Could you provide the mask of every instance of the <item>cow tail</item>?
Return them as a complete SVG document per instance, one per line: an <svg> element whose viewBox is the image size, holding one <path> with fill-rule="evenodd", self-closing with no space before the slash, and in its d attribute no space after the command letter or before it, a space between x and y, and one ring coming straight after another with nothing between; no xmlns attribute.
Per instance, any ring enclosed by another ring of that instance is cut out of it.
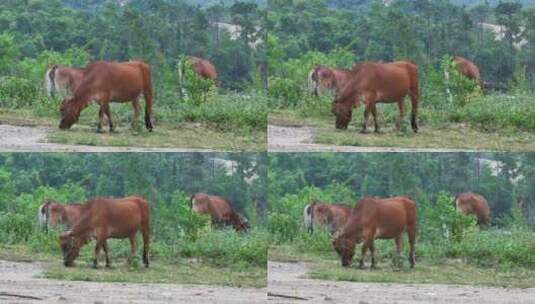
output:
<svg viewBox="0 0 535 304"><path fill-rule="evenodd" d="M309 203L309 205L306 205L304 209L304 225L308 232L312 233L313 231L313 216L312 207Z"/></svg>
<svg viewBox="0 0 535 304"><path fill-rule="evenodd" d="M45 81L48 95L53 98L55 97L56 85L55 80L56 72L58 67L59 66L55 65L50 69L48 70L45 76Z"/></svg>
<svg viewBox="0 0 535 304"><path fill-rule="evenodd" d="M151 118L153 102L153 90L151 76L151 69L149 65L143 64L142 70L143 72L143 80L145 88L144 89L144 95L146 104L145 107L145 121L146 129L152 132L153 126Z"/></svg>
<svg viewBox="0 0 535 304"><path fill-rule="evenodd" d="M188 203L190 208L190 211L193 207L193 203L195 195L196 194L192 194L189 199Z"/></svg>
<svg viewBox="0 0 535 304"><path fill-rule="evenodd" d="M411 64L410 73L409 71L410 77L410 88L411 108L411 125L414 132L418 132L418 124L417 120L418 114L418 106L420 94L419 89L419 83L418 68L415 64Z"/></svg>
<svg viewBox="0 0 535 304"><path fill-rule="evenodd" d="M145 266L145 267L149 267L149 261L150 227L150 209L146 200L142 199L142 205L141 203L142 209L141 207L143 216L144 215L142 218L141 229L143 241L143 262Z"/></svg>

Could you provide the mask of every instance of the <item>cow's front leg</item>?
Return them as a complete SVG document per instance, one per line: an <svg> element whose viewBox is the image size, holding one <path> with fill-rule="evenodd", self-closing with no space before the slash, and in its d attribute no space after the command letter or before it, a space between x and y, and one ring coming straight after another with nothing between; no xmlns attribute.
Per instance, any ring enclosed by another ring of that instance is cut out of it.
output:
<svg viewBox="0 0 535 304"><path fill-rule="evenodd" d="M114 126L112 120L111 114L110 113L109 104L110 103L107 102L103 103L104 111L107 117L108 117L109 127L110 132L114 132Z"/></svg>
<svg viewBox="0 0 535 304"><path fill-rule="evenodd" d="M375 133L379 133L380 130L379 129L377 113L376 105L375 102L371 108L371 111L374 119L374 123Z"/></svg>
<svg viewBox="0 0 535 304"><path fill-rule="evenodd" d="M371 109L369 106L370 105L366 105L364 113L364 118L362 127L361 132L362 134L366 134L368 133L367 128L369 117L369 116Z"/></svg>
<svg viewBox="0 0 535 304"><path fill-rule="evenodd" d="M99 121L97 127L97 131L98 133L102 133L102 126L104 118L105 113L104 112L103 106L101 105L99 109Z"/></svg>

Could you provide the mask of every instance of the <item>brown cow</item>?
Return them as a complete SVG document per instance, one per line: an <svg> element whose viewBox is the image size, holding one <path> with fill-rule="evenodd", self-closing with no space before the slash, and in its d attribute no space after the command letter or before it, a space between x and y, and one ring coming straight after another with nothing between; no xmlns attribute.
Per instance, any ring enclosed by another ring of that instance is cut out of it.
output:
<svg viewBox="0 0 535 304"><path fill-rule="evenodd" d="M460 73L469 79L476 81L480 86L482 90L484 88L484 84L480 76L480 71L478 67L471 61L463 57L457 56L453 58L453 60L456 65L457 68Z"/></svg>
<svg viewBox="0 0 535 304"><path fill-rule="evenodd" d="M82 81L83 77L83 69L69 67L65 67L54 65L46 72L45 76L45 80L47 92L51 97L55 98L55 93L59 91L64 92L69 96L73 94L76 89Z"/></svg>
<svg viewBox="0 0 535 304"><path fill-rule="evenodd" d="M213 83L217 85L218 81L217 79L218 77L217 70L214 64L209 60L197 57L189 56L187 59L193 70L199 76L204 79L209 79L213 81ZM184 73L182 65L180 65L179 70L179 80L182 80L183 74Z"/></svg>
<svg viewBox="0 0 535 304"><path fill-rule="evenodd" d="M151 132L153 128L151 118L153 99L153 92L151 78L151 71L150 66L141 61L121 62L122 63L98 61L90 64L85 68L82 82L75 91L73 98L64 100L61 106L61 113L62 117L59 128L64 129L70 128L74 123L78 121L81 111L87 107L92 101L96 101L100 105L98 131L101 132L104 115L108 116L110 131L114 131L109 106L109 102L132 102L134 109L134 116L132 124L135 124L139 115L139 96L143 94L145 98L145 122L146 128Z"/></svg>
<svg viewBox="0 0 535 304"><path fill-rule="evenodd" d="M60 224L65 225L66 229L71 228L76 221L80 218L81 214L81 210L83 205L79 204L61 204L54 202L50 201L46 201L40 205L38 214L39 222L44 230L48 233L49 226L56 226Z"/></svg>
<svg viewBox="0 0 535 304"><path fill-rule="evenodd" d="M190 197L190 208L196 213L210 215L213 225L232 225L236 231L240 232L245 231L249 228L247 221L242 218L239 213L235 211L230 201L222 197L218 196L208 195L204 193L196 193Z"/></svg>
<svg viewBox="0 0 535 304"><path fill-rule="evenodd" d="M458 194L455 198L455 204L458 211L463 214L471 214L476 216L478 225L485 225L490 223L490 211L487 200L483 196L470 192Z"/></svg>
<svg viewBox="0 0 535 304"><path fill-rule="evenodd" d="M364 268L364 261L368 248L370 249L372 258L372 268L375 268L375 254L374 239L395 239L396 245L396 251L399 259L402 248L402 232L407 231L410 247L409 261L412 269L415 263L415 248L417 217L417 212L416 205L413 201L406 197L394 197L385 199L373 198L364 198L359 201L349 218L347 223L339 233L333 238L333 247L341 258L342 265L346 267L350 266L354 253L355 245L364 242L362 248L362 256L359 264L360 268Z"/></svg>
<svg viewBox="0 0 535 304"><path fill-rule="evenodd" d="M336 116L336 129L347 129L349 122L351 121L353 108L358 107L362 96L365 106L364 119L362 133L367 133L368 118L371 111L374 118L375 128L375 132L379 131L377 116L376 103L397 103L399 108L400 114L397 123L397 127L399 131L404 118L404 100L407 95L410 95L412 106L411 124L414 132L418 131L417 121L419 92L418 67L414 64L408 61L401 61L390 63L368 62L362 62L355 65L352 70L352 76L338 97L334 100L332 111Z"/></svg>
<svg viewBox="0 0 535 304"><path fill-rule="evenodd" d="M347 84L351 78L352 74L351 70L347 69L342 69L330 68L325 66L317 65L309 74L309 81L315 95L318 96L326 91L332 91L336 97Z"/></svg>
<svg viewBox="0 0 535 304"><path fill-rule="evenodd" d="M331 233L333 233L344 226L351 213L352 208L346 205L340 204L326 204L316 200L314 200L311 204L307 205L304 210L304 217L305 227L311 234L313 231L315 226L323 226L328 227Z"/></svg>
<svg viewBox="0 0 535 304"><path fill-rule="evenodd" d="M149 247L150 225L150 210L147 201L140 197L134 196L119 199L99 198L91 200L84 204L81 211L82 215L80 219L73 225L72 229L60 236L61 247L65 266L70 267L79 254L79 249L84 246L93 236L96 240L93 265L96 268L98 264L97 258L101 248L105 251L106 267L110 267L107 242L107 238L116 238L120 239L129 238L131 246L131 252L130 261L136 253L137 249L136 235L139 230L142 234L144 246L143 255L143 261L146 267L149 267L148 253Z"/></svg>

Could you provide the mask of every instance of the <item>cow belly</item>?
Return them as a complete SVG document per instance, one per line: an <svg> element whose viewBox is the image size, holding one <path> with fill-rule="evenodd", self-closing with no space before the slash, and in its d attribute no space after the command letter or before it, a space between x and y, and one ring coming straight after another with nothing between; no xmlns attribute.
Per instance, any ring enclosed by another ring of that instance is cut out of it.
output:
<svg viewBox="0 0 535 304"><path fill-rule="evenodd" d="M135 90L137 91L130 91L126 92L122 91L112 91L111 96L111 100L115 102L126 102L131 101L136 99L140 96L141 92L140 90Z"/></svg>

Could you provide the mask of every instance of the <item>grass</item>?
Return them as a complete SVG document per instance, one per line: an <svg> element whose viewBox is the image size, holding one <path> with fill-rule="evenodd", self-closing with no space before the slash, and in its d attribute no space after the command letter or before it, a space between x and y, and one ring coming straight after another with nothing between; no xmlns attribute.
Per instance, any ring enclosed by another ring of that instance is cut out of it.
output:
<svg viewBox="0 0 535 304"><path fill-rule="evenodd" d="M317 279L360 282L393 283L416 284L452 284L478 286L486 286L510 288L529 288L535 286L535 271L520 268L512 269L486 268L478 267L470 265L460 260L454 260L444 259L442 260L426 260L418 262L414 269L409 269L407 265L400 270L394 270L390 263L380 263L377 269L370 269L344 268L340 266L338 261L322 261L314 266L308 275L311 278Z"/></svg>
<svg viewBox="0 0 535 304"><path fill-rule="evenodd" d="M381 259L379 254L378 269L359 269L354 266L347 268L342 267L334 252L327 254L319 254L301 253L290 246L275 246L270 248L268 256L270 261L289 262L306 261L312 266L307 274L308 278L337 281L370 282L382 283L427 284L452 284L514 288L527 288L535 286L535 270L517 267L502 267L498 265L494 267L481 267L470 264L460 259L419 259L414 269L408 268L408 261L403 260L403 268L394 270L390 259ZM365 267L369 267L371 261L367 260ZM358 249L355 257L361 257Z"/></svg>
<svg viewBox="0 0 535 304"><path fill-rule="evenodd" d="M465 123L455 122L430 123L428 118L423 120L420 124L419 134L414 134L408 125L408 121L405 122L404 130L399 132L394 129L394 124L384 122L384 118L379 118L381 130L379 134L373 133L363 134L359 132L361 127L363 110L359 109L354 114L353 120L348 130L336 130L334 126L335 116L327 113L323 115L307 116L296 110L278 110L269 114L269 124L294 127L307 126L316 128L313 143L343 146L361 146L382 147L456 149L485 150L512 151L535 151L535 134L531 132L518 130L510 128L497 131L486 131L474 126ZM393 105L379 105L379 112L383 109ZM423 113L424 117L431 115Z"/></svg>
<svg viewBox="0 0 535 304"><path fill-rule="evenodd" d="M234 132L227 130L221 130L207 124L182 122L174 124L166 121L156 122L154 132L150 133L145 130L140 119L137 128L131 128L130 119L114 119L117 132L109 133L107 128L104 128L105 133L96 133L97 116L96 107L82 112L79 123L75 124L70 130L63 131L56 128L60 120L49 116L37 116L30 110L11 110L1 109L0 114L0 123L21 126L44 126L52 128L52 132L46 137L49 142L65 144L99 146L133 146L137 147L178 148L220 150L240 150L261 151L265 150L266 136L266 131L251 130L244 132Z"/></svg>
<svg viewBox="0 0 535 304"><path fill-rule="evenodd" d="M103 255L99 260L99 268L95 269L91 267L92 263L79 258L75 263L76 267L68 268L64 267L60 256L42 253L34 253L26 246L21 245L13 246L1 245L0 250L0 259L18 262L42 262L45 268L43 275L45 278L62 280L77 281L110 282L149 283L194 284L222 285L224 286L261 288L267 285L266 267L238 264L222 267L216 267L210 263L205 263L196 259L185 259L173 257L163 258L151 258L150 268L146 268L136 259L132 266L126 263L126 259L112 258L112 268L104 268Z"/></svg>

